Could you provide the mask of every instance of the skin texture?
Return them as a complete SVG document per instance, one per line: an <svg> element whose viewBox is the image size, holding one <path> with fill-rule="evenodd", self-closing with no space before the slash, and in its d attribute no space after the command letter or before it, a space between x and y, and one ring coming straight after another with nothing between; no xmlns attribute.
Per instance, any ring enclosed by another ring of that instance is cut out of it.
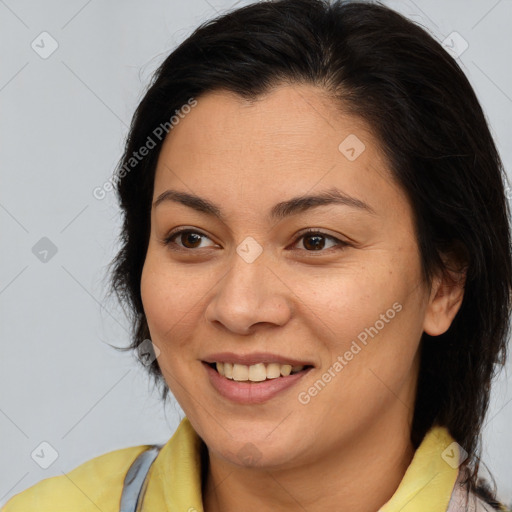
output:
<svg viewBox="0 0 512 512"><path fill-rule="evenodd" d="M160 152L155 178L154 199L168 189L197 194L221 207L224 221L168 200L152 209L150 239L141 280L141 292L152 341L161 351L158 360L167 384L209 450L209 463L202 493L206 512L293 510L339 510L339 505L352 512L376 510L392 497L414 455L410 435L419 363L419 342L423 330L434 336L446 331L460 306L463 290L438 277L430 292L423 282L411 208L404 193L392 180L375 137L362 121L341 113L321 88L304 85L279 85L252 104L227 91L210 92L198 98L198 104L169 133ZM311 362L316 366L295 385L263 404L235 404L219 395L210 384L201 360L220 350L243 354L264 351ZM334 187L369 204L375 214L345 205L320 206L275 222L266 217L275 204L293 197L327 190ZM299 392L307 391L348 349L361 332L374 325L396 302L402 307L361 349L307 405L298 400ZM235 250L250 235L264 250L256 260L249 264ZM366 146L356 159L351 162L337 146L352 133ZM204 237L177 236L169 246L162 242L172 229L180 226L195 230ZM300 236L305 228L317 228L327 235L317 240ZM239 457L248 446L258 455L251 461Z"/></svg>

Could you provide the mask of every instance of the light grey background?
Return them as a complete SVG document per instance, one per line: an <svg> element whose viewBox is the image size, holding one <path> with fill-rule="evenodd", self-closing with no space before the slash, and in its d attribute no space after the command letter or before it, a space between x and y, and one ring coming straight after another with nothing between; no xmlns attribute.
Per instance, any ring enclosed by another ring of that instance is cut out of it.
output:
<svg viewBox="0 0 512 512"><path fill-rule="evenodd" d="M129 446L167 441L184 415L174 400L164 407L133 354L114 351L107 343L123 347L128 341L128 324L120 309L105 301L105 268L116 252L120 220L112 191L102 201L94 198L91 191L107 182L121 154L130 119L153 70L200 23L223 11L249 3L225 0L71 1L0 0L0 39L2 51L0 74L0 160L1 164L0 215L2 246L0 253L0 337L1 341L0 380L0 504L42 479L67 472L83 462L108 451ZM440 42L450 35L459 51L469 44L459 58L482 103L509 175L512 164L511 126L512 110L511 37L512 0L406 0L385 2L429 29ZM512 395L509 370L497 380L484 434L483 459L496 478L501 499L512 504ZM42 469L30 456L42 441L50 444L59 454L49 469ZM58 250L43 263L31 252L34 245L43 237L48 237ZM39 35L46 30L59 46L47 59L39 54L51 50L51 38Z"/></svg>

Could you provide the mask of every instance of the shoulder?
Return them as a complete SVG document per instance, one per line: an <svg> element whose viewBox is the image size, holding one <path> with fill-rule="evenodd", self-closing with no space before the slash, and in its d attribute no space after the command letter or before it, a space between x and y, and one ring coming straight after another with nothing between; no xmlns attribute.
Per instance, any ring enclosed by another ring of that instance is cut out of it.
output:
<svg viewBox="0 0 512 512"><path fill-rule="evenodd" d="M121 494L125 476L130 466L138 455L148 448L147 444L115 450L89 460L67 473L45 479L11 498L0 511L3 512L70 512L84 512L95 511L110 512L118 511Z"/></svg>

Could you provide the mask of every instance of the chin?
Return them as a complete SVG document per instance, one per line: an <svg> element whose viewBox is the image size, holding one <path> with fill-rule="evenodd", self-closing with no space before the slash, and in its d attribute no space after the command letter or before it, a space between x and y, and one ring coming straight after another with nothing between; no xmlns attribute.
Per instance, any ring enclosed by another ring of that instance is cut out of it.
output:
<svg viewBox="0 0 512 512"><path fill-rule="evenodd" d="M245 468L278 468L282 469L293 465L293 462L299 454L297 453L298 443L288 435L284 438L274 437L271 443L268 437L258 435L248 436L233 436L226 444L219 444L218 438L208 445L210 450L212 450L220 457L232 464Z"/></svg>

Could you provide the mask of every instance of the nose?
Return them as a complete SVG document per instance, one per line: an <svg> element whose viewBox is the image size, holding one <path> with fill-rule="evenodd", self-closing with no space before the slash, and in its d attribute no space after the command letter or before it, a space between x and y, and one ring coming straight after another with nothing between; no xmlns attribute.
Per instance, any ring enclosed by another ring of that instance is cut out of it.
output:
<svg viewBox="0 0 512 512"><path fill-rule="evenodd" d="M292 310L290 297L292 293L275 270L268 265L268 259L264 251L255 261L248 263L235 252L232 258L232 262L229 270L214 288L212 297L206 309L206 320L232 332L242 335L253 333L258 324L282 326L288 322L292 315Z"/></svg>

